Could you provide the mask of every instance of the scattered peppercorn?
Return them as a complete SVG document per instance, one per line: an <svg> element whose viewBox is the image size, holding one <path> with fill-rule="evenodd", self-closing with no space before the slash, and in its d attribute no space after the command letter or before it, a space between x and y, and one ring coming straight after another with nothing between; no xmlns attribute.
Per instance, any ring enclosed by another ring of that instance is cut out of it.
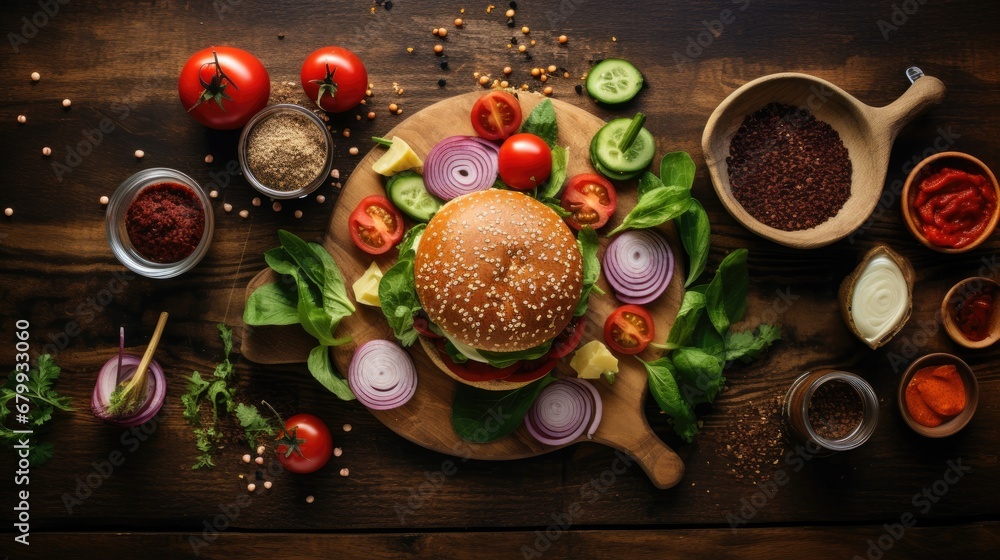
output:
<svg viewBox="0 0 1000 560"><path fill-rule="evenodd" d="M320 204L326 203L325 202L326 198L325 196L320 194L316 196L316 202Z"/></svg>
<svg viewBox="0 0 1000 560"><path fill-rule="evenodd" d="M277 36L278 40L283 40L285 37L286 36L282 33L279 33Z"/></svg>
<svg viewBox="0 0 1000 560"><path fill-rule="evenodd" d="M581 84L577 84L574 88L577 94L582 94L583 92L583 87Z"/></svg>
<svg viewBox="0 0 1000 560"><path fill-rule="evenodd" d="M446 84L446 80L442 78L440 79L439 79L437 83L439 87L445 87Z"/></svg>
<svg viewBox="0 0 1000 560"><path fill-rule="evenodd" d="M295 218L302 218L303 214L302 210L296 210L293 214Z"/></svg>
<svg viewBox="0 0 1000 560"><path fill-rule="evenodd" d="M276 212L280 212L282 208L282 206L280 202L275 201L272 205L272 209Z"/></svg>
<svg viewBox="0 0 1000 560"><path fill-rule="evenodd" d="M258 197L254 197L251 202L253 206L257 207L261 206L262 200Z"/></svg>
<svg viewBox="0 0 1000 560"><path fill-rule="evenodd" d="M448 68L448 61L446 60L442 60L440 63L440 68L443 70L447 70Z"/></svg>
<svg viewBox="0 0 1000 560"><path fill-rule="evenodd" d="M744 404L733 414L726 414L730 419L729 424L721 434L719 444L719 454L726 458L730 473L739 481L757 484L771 479L786 452L786 446L781 415L781 394L774 394L762 403L751 401Z"/></svg>
<svg viewBox="0 0 1000 560"><path fill-rule="evenodd" d="M212 164L214 160L214 156L211 154L209 154L205 156L204 160L206 164Z"/></svg>

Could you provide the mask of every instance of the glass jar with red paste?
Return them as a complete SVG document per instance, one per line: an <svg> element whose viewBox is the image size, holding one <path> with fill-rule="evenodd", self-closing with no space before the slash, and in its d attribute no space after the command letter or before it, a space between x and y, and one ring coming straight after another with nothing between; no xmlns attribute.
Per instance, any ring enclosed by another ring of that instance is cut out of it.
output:
<svg viewBox="0 0 1000 560"><path fill-rule="evenodd" d="M128 179L115 191L108 204L106 228L110 246L120 262L136 273L153 278L167 278L179 275L195 266L206 255L215 225L209 198L195 181L183 173L168 168L154 168L141 171Z"/></svg>

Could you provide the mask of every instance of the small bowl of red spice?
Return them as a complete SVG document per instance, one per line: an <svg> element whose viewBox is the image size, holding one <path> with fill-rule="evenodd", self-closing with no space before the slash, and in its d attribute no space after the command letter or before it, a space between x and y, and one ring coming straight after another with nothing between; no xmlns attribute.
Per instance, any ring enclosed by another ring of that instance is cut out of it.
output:
<svg viewBox="0 0 1000 560"><path fill-rule="evenodd" d="M180 172L167 168L151 168L139 172L126 179L112 195L107 208L106 231L110 246L117 259L133 272L151 278L171 278L193 268L207 253L214 229L214 217L209 198L195 180Z"/></svg>
<svg viewBox="0 0 1000 560"><path fill-rule="evenodd" d="M933 438L947 437L956 433L968 424L975 412L978 400L978 384L974 372L963 360L951 354L943 353L934 353L920 357L911 364L903 374L898 391L898 396L901 414L907 425L920 435Z"/></svg>
<svg viewBox="0 0 1000 560"><path fill-rule="evenodd" d="M244 128L239 141L238 155L242 170L248 181L255 189L271 198L278 199L300 198L311 193L324 183L331 171L333 160L333 142L332 137L324 122L310 110L296 104L279 104L269 106L257 113Z"/></svg>
<svg viewBox="0 0 1000 560"><path fill-rule="evenodd" d="M1000 196L1000 185L992 171L979 159L961 152L942 152L924 159L909 174L902 191L902 211L905 224L915 238L929 248L944 253L961 253L974 249L991 236L1000 218L998 203Z"/></svg>
<svg viewBox="0 0 1000 560"><path fill-rule="evenodd" d="M997 311L998 297L1000 297L1000 284L988 277L970 277L955 284L948 292L942 302L942 319L946 332L953 341L966 348L975 349L985 348L995 343L1000 337L1000 315Z"/></svg>

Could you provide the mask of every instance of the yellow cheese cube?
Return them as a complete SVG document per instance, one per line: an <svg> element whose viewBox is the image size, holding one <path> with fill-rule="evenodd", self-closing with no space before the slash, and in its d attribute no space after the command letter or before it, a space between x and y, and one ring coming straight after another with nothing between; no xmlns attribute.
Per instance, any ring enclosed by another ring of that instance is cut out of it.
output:
<svg viewBox="0 0 1000 560"><path fill-rule="evenodd" d="M372 306L380 306L378 294L378 287L383 274L376 263L372 262L368 269L365 272L353 285L355 300L359 303Z"/></svg>
<svg viewBox="0 0 1000 560"><path fill-rule="evenodd" d="M571 360L570 365L577 373L578 378L591 379L599 379L604 372L616 373L619 371L617 358L612 354L603 343L594 339L577 350Z"/></svg>

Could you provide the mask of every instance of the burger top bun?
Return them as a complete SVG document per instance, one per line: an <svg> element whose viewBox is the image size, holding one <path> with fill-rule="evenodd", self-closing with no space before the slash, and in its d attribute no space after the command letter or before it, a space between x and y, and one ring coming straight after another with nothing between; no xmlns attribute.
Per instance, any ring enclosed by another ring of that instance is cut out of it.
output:
<svg viewBox="0 0 1000 560"><path fill-rule="evenodd" d="M417 248L415 263L415 284L420 303L432 321L453 338L477 349L498 352L514 352L538 346L559 334L571 321L582 291L582 257L575 238L568 226L554 211L532 197L513 191L491 189L457 197L443 206L429 222Z"/></svg>

